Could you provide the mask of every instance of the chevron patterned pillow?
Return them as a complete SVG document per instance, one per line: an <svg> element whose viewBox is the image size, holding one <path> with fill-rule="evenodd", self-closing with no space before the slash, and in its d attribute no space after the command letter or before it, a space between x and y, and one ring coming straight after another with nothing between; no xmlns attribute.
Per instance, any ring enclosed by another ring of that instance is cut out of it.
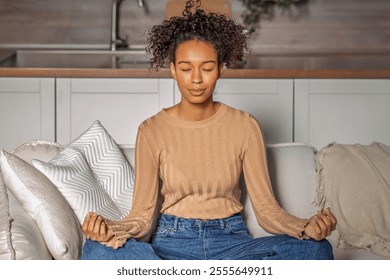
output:
<svg viewBox="0 0 390 280"><path fill-rule="evenodd" d="M102 125L99 121L95 121L91 127L81 135L65 147L60 153L47 163L34 159L31 163L49 178L57 187L69 203L74 211L80 223L83 223L85 217L88 212L93 211L97 212L107 218L113 220L119 220L126 216L131 208L134 182L133 179L133 170L117 144Z"/></svg>

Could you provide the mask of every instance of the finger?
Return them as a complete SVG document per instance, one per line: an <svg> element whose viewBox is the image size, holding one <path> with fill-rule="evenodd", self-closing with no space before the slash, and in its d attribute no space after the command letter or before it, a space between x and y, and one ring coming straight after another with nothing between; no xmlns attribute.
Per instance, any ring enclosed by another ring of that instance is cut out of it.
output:
<svg viewBox="0 0 390 280"><path fill-rule="evenodd" d="M316 215L316 221L320 227L322 231L323 233L323 231L327 232L328 230L328 224L330 228L331 226L331 222L327 215L322 212L321 212Z"/></svg>
<svg viewBox="0 0 390 280"><path fill-rule="evenodd" d="M93 233L96 220L97 216L97 214L96 213L92 213L90 216L90 220L89 221L87 230L89 233Z"/></svg>
<svg viewBox="0 0 390 280"><path fill-rule="evenodd" d="M99 240L102 241L107 241L108 239L106 232L106 226L104 222L105 221L101 222L99 228L99 232L97 233L99 236Z"/></svg>
<svg viewBox="0 0 390 280"><path fill-rule="evenodd" d="M101 236L105 236L103 237L107 240L110 239L113 235L113 234L112 230L108 228L108 227L104 220L101 224L100 231Z"/></svg>
<svg viewBox="0 0 390 280"><path fill-rule="evenodd" d="M87 231L88 227L89 219L85 219L82 225L82 230L85 234Z"/></svg>
<svg viewBox="0 0 390 280"><path fill-rule="evenodd" d="M323 213L320 217L322 221L326 227L326 232L327 230L326 236L329 236L334 229L334 224L332 222L331 218L325 213Z"/></svg>
<svg viewBox="0 0 390 280"><path fill-rule="evenodd" d="M328 235L328 227L324 221L324 219L327 219L325 215L324 215L325 217L317 215L317 219L315 219L315 221L320 229L320 233L318 234L322 237L320 238L323 239Z"/></svg>
<svg viewBox="0 0 390 280"><path fill-rule="evenodd" d="M337 224L337 220L333 213L331 212L330 208L326 208L328 209L325 209L325 212L328 217L332 223L333 225L333 230L335 229Z"/></svg>
<svg viewBox="0 0 390 280"><path fill-rule="evenodd" d="M106 235L108 239L109 239L114 236L114 234L111 228L107 226L107 223L106 226Z"/></svg>
<svg viewBox="0 0 390 280"><path fill-rule="evenodd" d="M99 215L98 214L94 225L93 231L94 235L99 235L100 233L101 226L102 222L102 217Z"/></svg>
<svg viewBox="0 0 390 280"><path fill-rule="evenodd" d="M315 216L314 216L311 221L310 223L315 232L316 235L321 235L322 232L321 229L316 221L318 218Z"/></svg>
<svg viewBox="0 0 390 280"><path fill-rule="evenodd" d="M336 218L330 210L329 208L323 210L324 214L326 215L331 224L330 227L331 231L334 231L336 228L337 220Z"/></svg>
<svg viewBox="0 0 390 280"><path fill-rule="evenodd" d="M106 229L106 225L104 221L102 221L100 225L100 235L105 236L107 232Z"/></svg>
<svg viewBox="0 0 390 280"><path fill-rule="evenodd" d="M82 227L83 232L86 232L88 228L89 220L90 222L90 217L92 213L90 211L85 217L83 222Z"/></svg>

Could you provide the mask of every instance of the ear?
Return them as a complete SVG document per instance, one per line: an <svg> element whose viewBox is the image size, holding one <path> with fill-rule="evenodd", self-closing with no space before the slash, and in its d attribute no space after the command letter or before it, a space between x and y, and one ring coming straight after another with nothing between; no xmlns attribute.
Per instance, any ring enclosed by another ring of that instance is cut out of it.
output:
<svg viewBox="0 0 390 280"><path fill-rule="evenodd" d="M225 63L221 63L220 65L219 63L218 70L219 73L218 74L218 80L220 78L224 71L225 67Z"/></svg>
<svg viewBox="0 0 390 280"><path fill-rule="evenodd" d="M173 62L170 63L170 68L171 74L174 80L177 80L176 74L176 70L175 66Z"/></svg>

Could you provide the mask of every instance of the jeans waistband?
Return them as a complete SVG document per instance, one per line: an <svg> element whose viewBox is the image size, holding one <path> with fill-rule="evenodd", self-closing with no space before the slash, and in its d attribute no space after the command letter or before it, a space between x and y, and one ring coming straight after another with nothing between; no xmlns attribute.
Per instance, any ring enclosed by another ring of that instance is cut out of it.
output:
<svg viewBox="0 0 390 280"><path fill-rule="evenodd" d="M244 221L243 220L241 214L238 213L226 218L218 219L205 220L193 218L183 218L176 216L167 214L163 214L160 216L159 225L166 226L172 226L172 228L184 227L201 226L219 226L222 228L224 228L226 224L230 224L240 222Z"/></svg>

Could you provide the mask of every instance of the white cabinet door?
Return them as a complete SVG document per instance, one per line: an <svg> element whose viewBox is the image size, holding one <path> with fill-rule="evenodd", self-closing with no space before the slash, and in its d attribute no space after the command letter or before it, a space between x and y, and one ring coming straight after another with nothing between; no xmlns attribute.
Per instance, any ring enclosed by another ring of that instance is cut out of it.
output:
<svg viewBox="0 0 390 280"><path fill-rule="evenodd" d="M62 144L66 144L72 141L90 127L94 121L99 120L118 144L133 146L135 145L137 131L140 123L147 118L155 114L164 107L172 106L174 101L173 94L173 79L134 79L110 78L104 79L84 78L62 79L57 79L57 141Z"/></svg>
<svg viewBox="0 0 390 280"><path fill-rule="evenodd" d="M55 83L54 78L0 78L0 148L9 150L22 143L30 140L39 139L43 139L51 141L55 141Z"/></svg>
<svg viewBox="0 0 390 280"><path fill-rule="evenodd" d="M351 144L355 143L368 144L374 141L390 144L390 80L362 79L304 79L295 81L295 141L309 143L320 148L332 142Z"/></svg>
<svg viewBox="0 0 390 280"><path fill-rule="evenodd" d="M220 79L215 90L214 100L219 101L236 108L250 113L257 119L261 126L267 143L290 142L293 140L293 80L289 79ZM179 102L180 98L180 93L176 84L175 86L175 102Z"/></svg>

